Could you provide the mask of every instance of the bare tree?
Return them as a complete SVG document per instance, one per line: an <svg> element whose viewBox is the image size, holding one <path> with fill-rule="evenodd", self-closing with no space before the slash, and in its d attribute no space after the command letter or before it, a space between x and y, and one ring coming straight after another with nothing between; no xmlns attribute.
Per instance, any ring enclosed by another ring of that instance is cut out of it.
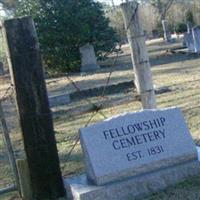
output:
<svg viewBox="0 0 200 200"><path fill-rule="evenodd" d="M15 13L17 5L18 5L19 1L20 0L0 0L0 6L4 12L8 14L8 15L13 14Z"/></svg>
<svg viewBox="0 0 200 200"><path fill-rule="evenodd" d="M159 16L160 16L160 20L165 20L166 18L167 11L168 11L174 2L176 0L150 0L151 5L155 7L158 12Z"/></svg>

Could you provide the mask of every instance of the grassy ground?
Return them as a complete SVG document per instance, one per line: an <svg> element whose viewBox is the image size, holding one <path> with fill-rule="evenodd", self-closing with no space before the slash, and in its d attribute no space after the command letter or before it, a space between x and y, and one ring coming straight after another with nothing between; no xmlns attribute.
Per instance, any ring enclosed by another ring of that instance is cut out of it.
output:
<svg viewBox="0 0 200 200"><path fill-rule="evenodd" d="M183 112L193 137L198 144L199 139L200 119L200 57L197 55L191 55L183 54L179 52L175 53L165 52L168 48L180 46L178 44L166 45L162 43L148 45L152 67L154 83L157 87L167 86L171 91L163 94L157 95L157 103L159 108L177 106L181 108ZM70 176L76 174L82 173L84 169L83 159L80 144L78 143L68 160L68 153L73 144L78 133L79 128L83 127L87 124L89 119L92 117L90 124L103 120L105 117L108 118L125 112L134 111L141 109L141 103L135 100L136 92L131 90L116 94L107 95L103 98L97 97L93 97L88 100L94 103L112 102L112 106L102 109L100 114L95 114L91 111L80 114L70 112L70 109L77 110L88 106L89 102L84 98L73 102L68 105L57 107L53 109L54 115L54 123L58 148L61 164L61 168L64 176ZM76 75L71 77L80 87L92 87L98 85L98 83L105 84L107 78L110 70L114 71L111 77L111 82L120 82L126 80L130 80L134 77L132 68L129 49L125 46L124 53L119 56L115 67L110 67L113 57L104 62L104 69L98 73L85 76ZM197 176L165 191L154 195L145 199L163 199L161 200L170 199L200 199L200 177ZM8 101L4 103L4 107L11 132L12 139L17 157L22 157L24 156L20 133L18 128L16 128L17 122L14 123L15 114L15 110ZM13 181L7 159L5 155L5 149L0 136L0 188ZM74 90L70 84L65 78L48 80L48 85L49 93L54 94L61 93L70 88ZM11 196L0 196L0 199L11 199ZM119 104L116 102L125 99Z"/></svg>

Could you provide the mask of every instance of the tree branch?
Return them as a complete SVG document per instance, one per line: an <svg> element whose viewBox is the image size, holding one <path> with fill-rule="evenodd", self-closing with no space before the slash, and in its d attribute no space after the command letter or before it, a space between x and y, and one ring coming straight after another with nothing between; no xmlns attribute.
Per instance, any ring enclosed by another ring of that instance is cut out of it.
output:
<svg viewBox="0 0 200 200"><path fill-rule="evenodd" d="M175 0L170 0L166 3L165 8L166 12L171 6L174 1Z"/></svg>
<svg viewBox="0 0 200 200"><path fill-rule="evenodd" d="M173 3L175 1L173 0L168 0L164 6L163 5L163 9L162 18L165 19L166 18L166 14L169 9Z"/></svg>
<svg viewBox="0 0 200 200"><path fill-rule="evenodd" d="M150 2L152 6L156 8L158 11L161 17L161 19L164 19L166 15L167 12L171 6L173 4L174 0L165 0L168 2L164 3L164 1L158 0L151 0Z"/></svg>

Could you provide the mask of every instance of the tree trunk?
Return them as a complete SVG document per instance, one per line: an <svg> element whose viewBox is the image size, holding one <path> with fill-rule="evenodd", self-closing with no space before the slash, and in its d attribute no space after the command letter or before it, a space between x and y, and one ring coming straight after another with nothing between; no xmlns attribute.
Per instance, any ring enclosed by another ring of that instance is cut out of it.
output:
<svg viewBox="0 0 200 200"><path fill-rule="evenodd" d="M145 37L141 24L138 13L138 3L135 1L131 1L133 2L125 3L121 4L121 6L123 13L124 20L127 31L127 35L131 50L131 56L134 70L135 74L135 82L137 90L141 97L142 105L144 109L149 109L156 108L156 104L155 93L153 85L152 76L149 59L145 42Z"/></svg>

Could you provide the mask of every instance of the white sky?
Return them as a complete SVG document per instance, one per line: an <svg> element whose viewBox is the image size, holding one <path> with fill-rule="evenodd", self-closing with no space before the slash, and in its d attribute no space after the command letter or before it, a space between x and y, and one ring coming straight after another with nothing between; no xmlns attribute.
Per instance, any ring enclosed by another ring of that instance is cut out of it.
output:
<svg viewBox="0 0 200 200"><path fill-rule="evenodd" d="M96 0L100 2L105 2L111 4L112 0ZM113 0L115 4L116 5L120 5L118 4L122 3L122 0Z"/></svg>
<svg viewBox="0 0 200 200"><path fill-rule="evenodd" d="M0 10L0 18L3 17L5 17L5 12L2 10Z"/></svg>

